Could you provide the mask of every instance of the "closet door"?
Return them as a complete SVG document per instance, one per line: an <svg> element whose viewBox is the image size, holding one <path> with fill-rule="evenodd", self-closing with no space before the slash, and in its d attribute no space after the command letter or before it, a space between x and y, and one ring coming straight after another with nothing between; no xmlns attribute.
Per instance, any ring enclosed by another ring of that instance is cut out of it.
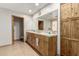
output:
<svg viewBox="0 0 79 59"><path fill-rule="evenodd" d="M61 55L70 55L71 56L72 55L72 56L75 56L76 55L76 56L79 55L79 18L78 18L79 17L79 4L75 4L75 3L71 4L72 7L69 13L69 10L65 10L63 11L64 12L66 11L67 14L66 16L66 19L64 19L64 21L62 21L62 19L61 19ZM68 9L68 6L66 5L64 7L66 6L67 9ZM68 18L67 15L69 16ZM72 13L71 13L72 12ZM61 13L62 14L62 13ZM70 15L70 16L69 15ZM65 16L64 16L65 17ZM70 18L69 18L70 17Z"/></svg>

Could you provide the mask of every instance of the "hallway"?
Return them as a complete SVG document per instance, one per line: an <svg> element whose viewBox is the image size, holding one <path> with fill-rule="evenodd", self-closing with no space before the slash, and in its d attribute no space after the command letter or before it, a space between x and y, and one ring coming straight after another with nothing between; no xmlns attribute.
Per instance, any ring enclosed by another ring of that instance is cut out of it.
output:
<svg viewBox="0 0 79 59"><path fill-rule="evenodd" d="M0 56L39 56L28 44L18 41L17 40L14 44L14 45L7 46L1 47L0 48Z"/></svg>

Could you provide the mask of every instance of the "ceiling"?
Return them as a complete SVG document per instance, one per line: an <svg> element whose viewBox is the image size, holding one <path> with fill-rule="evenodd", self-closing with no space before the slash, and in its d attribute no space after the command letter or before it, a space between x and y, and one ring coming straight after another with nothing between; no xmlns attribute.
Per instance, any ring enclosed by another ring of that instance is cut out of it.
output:
<svg viewBox="0 0 79 59"><path fill-rule="evenodd" d="M39 19L51 20L57 20L58 18L58 10L55 10L55 11L48 13L38 18L41 18Z"/></svg>
<svg viewBox="0 0 79 59"><path fill-rule="evenodd" d="M37 12L41 9L45 7L45 6L49 4L50 3L39 3L38 7L37 5L36 7L35 3L0 3L0 8L2 8L10 10L17 12L26 14L31 15L35 14ZM31 11L33 12L29 12L29 9L33 10Z"/></svg>

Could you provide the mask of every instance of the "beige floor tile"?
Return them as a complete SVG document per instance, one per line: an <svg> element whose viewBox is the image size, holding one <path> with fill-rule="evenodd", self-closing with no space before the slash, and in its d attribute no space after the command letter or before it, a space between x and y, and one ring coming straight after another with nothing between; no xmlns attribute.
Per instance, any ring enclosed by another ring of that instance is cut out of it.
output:
<svg viewBox="0 0 79 59"><path fill-rule="evenodd" d="M28 44L20 41L17 41L13 44L15 45L6 46L4 47L0 47L0 56L39 56Z"/></svg>

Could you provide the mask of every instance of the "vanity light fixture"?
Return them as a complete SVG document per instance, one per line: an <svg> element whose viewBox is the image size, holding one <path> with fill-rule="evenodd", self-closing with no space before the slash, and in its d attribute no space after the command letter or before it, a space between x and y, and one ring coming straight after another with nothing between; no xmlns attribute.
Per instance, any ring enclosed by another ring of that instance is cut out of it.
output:
<svg viewBox="0 0 79 59"><path fill-rule="evenodd" d="M39 6L39 3L35 3L36 6Z"/></svg>
<svg viewBox="0 0 79 59"><path fill-rule="evenodd" d="M29 13L33 12L31 11L33 10L29 9Z"/></svg>

